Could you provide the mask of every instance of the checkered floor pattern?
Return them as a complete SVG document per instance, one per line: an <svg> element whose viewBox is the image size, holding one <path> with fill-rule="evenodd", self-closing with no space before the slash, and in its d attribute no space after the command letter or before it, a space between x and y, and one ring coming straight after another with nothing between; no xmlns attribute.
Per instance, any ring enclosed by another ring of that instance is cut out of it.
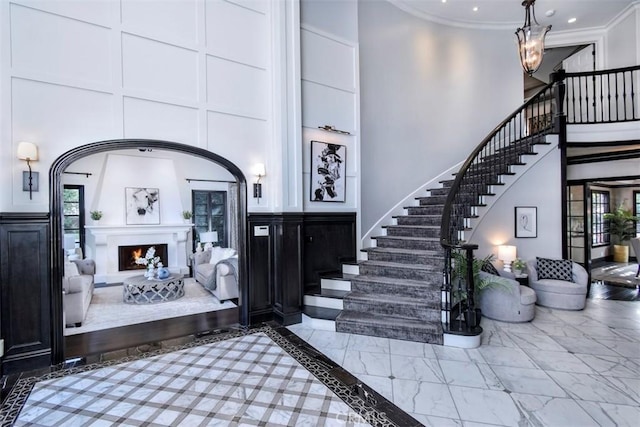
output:
<svg viewBox="0 0 640 427"><path fill-rule="evenodd" d="M304 425L355 425L367 425L354 417L351 408L263 332L252 334L160 355L69 375L36 383L14 425L71 426L104 426L108 425L153 426L245 425L249 426Z"/></svg>

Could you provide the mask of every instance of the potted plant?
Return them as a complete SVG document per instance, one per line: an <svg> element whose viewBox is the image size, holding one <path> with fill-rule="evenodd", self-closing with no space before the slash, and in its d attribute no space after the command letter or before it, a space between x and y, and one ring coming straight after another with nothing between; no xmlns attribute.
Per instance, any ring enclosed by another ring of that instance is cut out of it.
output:
<svg viewBox="0 0 640 427"><path fill-rule="evenodd" d="M515 275L518 276L522 274L525 271L526 267L526 263L523 259L517 258L512 264L512 268Z"/></svg>
<svg viewBox="0 0 640 427"><path fill-rule="evenodd" d="M451 311L451 318L456 320L461 313L466 317L468 310L467 294L465 290L458 290L461 288L465 288L464 284L467 276L467 259L465 253L452 251L453 264L452 275L451 279L454 284L453 299L453 305ZM480 272L486 263L490 263L493 258L493 254L489 254L484 258L474 258L472 266L473 278L475 286L475 292L479 293L490 287L502 286L502 284L488 279L480 279ZM481 317L481 313L479 308L475 308L475 316L471 319L466 318L468 326L474 326L479 325Z"/></svg>
<svg viewBox="0 0 640 427"><path fill-rule="evenodd" d="M102 211L101 211L95 210L97 211L91 211L90 214L91 219L95 221L99 221L102 217L103 215Z"/></svg>
<svg viewBox="0 0 640 427"><path fill-rule="evenodd" d="M613 246L613 258L614 262L627 263L629 258L629 247L623 243L636 236L636 231L635 222L640 221L640 217L634 216L630 209L625 209L623 204L621 202L612 212L603 214L604 219L609 220L609 233L617 239Z"/></svg>
<svg viewBox="0 0 640 427"><path fill-rule="evenodd" d="M187 210L186 210L182 212L183 220L184 218L185 223L190 223L192 218L192 212Z"/></svg>

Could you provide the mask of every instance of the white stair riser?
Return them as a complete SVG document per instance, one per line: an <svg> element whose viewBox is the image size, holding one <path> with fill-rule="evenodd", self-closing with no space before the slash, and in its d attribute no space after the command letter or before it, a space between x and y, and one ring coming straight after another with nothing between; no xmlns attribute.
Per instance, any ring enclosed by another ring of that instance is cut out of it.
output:
<svg viewBox="0 0 640 427"><path fill-rule="evenodd" d="M351 291L351 282L346 280L329 279L321 278L321 288L324 289L338 290L347 291Z"/></svg>
<svg viewBox="0 0 640 427"><path fill-rule="evenodd" d="M358 265L350 264L343 264L342 267L342 272L345 274L359 275L359 267Z"/></svg>
<svg viewBox="0 0 640 427"><path fill-rule="evenodd" d="M303 299L304 306L312 306L326 308L336 309L341 310L344 308L342 299L325 297L312 295L305 295Z"/></svg>
<svg viewBox="0 0 640 427"><path fill-rule="evenodd" d="M335 331L335 321L323 319L312 318L302 313L302 324L311 328L331 331Z"/></svg>

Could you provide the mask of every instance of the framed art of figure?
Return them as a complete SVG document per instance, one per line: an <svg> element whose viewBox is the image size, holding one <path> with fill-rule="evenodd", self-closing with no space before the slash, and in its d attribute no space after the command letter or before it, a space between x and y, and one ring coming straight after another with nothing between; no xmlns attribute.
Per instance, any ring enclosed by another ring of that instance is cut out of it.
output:
<svg viewBox="0 0 640 427"><path fill-rule="evenodd" d="M515 207L515 238L533 238L537 237L537 207Z"/></svg>
<svg viewBox="0 0 640 427"><path fill-rule="evenodd" d="M321 202L345 202L346 198L346 146L342 145L317 141L311 141L311 187L310 200Z"/></svg>
<svg viewBox="0 0 640 427"><path fill-rule="evenodd" d="M159 188L154 188L126 187L125 191L126 225L139 225L160 224L159 195Z"/></svg>

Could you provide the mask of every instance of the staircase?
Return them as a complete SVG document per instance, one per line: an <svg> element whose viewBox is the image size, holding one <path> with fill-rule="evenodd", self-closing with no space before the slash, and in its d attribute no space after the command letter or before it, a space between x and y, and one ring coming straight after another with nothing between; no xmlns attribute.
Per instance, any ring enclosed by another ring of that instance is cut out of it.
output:
<svg viewBox="0 0 640 427"><path fill-rule="evenodd" d="M548 135L557 134L560 148L565 150L567 121L576 124L633 121L640 120L634 109L633 81L638 78L640 66L594 73L578 73L566 74L561 70L551 76L552 81L499 124L471 153L453 180L441 182L442 188L429 189L429 197L417 197L418 205L405 207L404 215L394 216L395 224L386 226L386 235L375 237L375 246L364 250L368 260L360 262L358 274L351 279L351 291L344 296L341 311L335 319L336 331L446 345L477 346L483 329L473 321L468 322L462 314L475 315L474 286L471 269L467 273L468 280L456 283L456 290L467 296L464 302L452 307L454 291L452 283L452 252L464 250L469 260L477 246L467 242L472 221L495 193L496 186L504 185L504 177L515 174L515 166L525 165L526 156L537 155L534 146L547 143ZM574 93L586 81L596 87L597 82L615 96L589 99L589 93L596 93L593 87L583 95ZM630 92L623 88L621 97L628 102L619 103L617 81L629 82ZM472 341L456 340L462 337L474 338L474 344L468 345ZM615 88L610 87L611 81L616 84Z"/></svg>

